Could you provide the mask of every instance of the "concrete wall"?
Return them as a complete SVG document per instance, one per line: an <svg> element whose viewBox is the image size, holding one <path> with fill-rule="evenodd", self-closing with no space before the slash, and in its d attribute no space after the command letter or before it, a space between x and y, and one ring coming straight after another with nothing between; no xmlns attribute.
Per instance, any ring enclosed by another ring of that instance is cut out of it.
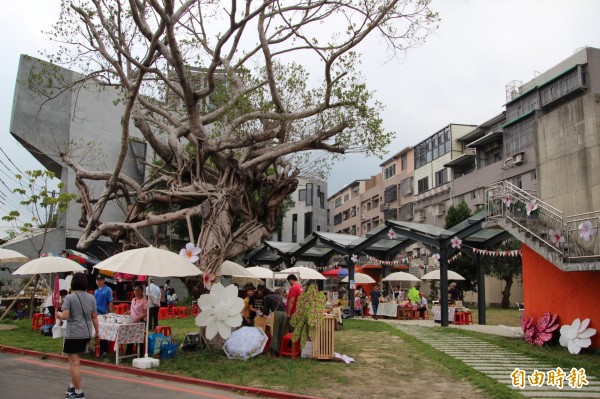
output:
<svg viewBox="0 0 600 399"><path fill-rule="evenodd" d="M564 104L536 120L534 127L536 146L536 153L538 164L538 178L539 192L541 199L561 210L567 215L587 212L600 209L600 175L597 171L600 164L600 94L591 93Z"/></svg>
<svg viewBox="0 0 600 399"><path fill-rule="evenodd" d="M327 210L327 182L319 179L299 177L298 179L299 183L296 191L291 195L295 205L289 209L284 218L281 238L282 242L292 242L292 230L293 214L297 215L297 242L301 241L305 238L304 234L305 222L305 214L312 211L312 230L317 231L317 225L322 232L328 231ZM307 183L313 183L313 192L312 205L307 205L307 201L299 200L299 190L306 189ZM324 208L320 207L320 198L317 196L318 186L325 196Z"/></svg>
<svg viewBox="0 0 600 399"><path fill-rule="evenodd" d="M63 68L51 67L60 75L60 79L48 74L50 64L32 57L21 55L15 91L10 129L11 134L20 142L47 168L54 171L64 183L66 192L79 194L75 184L75 174L64 165L58 156L59 152L69 148L72 155L82 166L90 170L111 170L116 163L121 139L121 116L123 108L121 104L114 104L119 98L119 92L114 88L101 89L93 82L64 91L55 98L49 98L33 90L29 83L32 76L38 76L45 85L62 86L74 82L82 76ZM81 208L72 203L65 219L65 233L71 237L79 237L82 231L77 222L81 216ZM113 205L106 207L102 220L120 221L124 220L124 213L119 207ZM134 178L137 176L134 157L130 155L128 147L128 156L124 165L122 172ZM94 198L101 193L104 187L104 182L89 182L89 192ZM131 121L130 127L130 136L142 137Z"/></svg>
<svg viewBox="0 0 600 399"><path fill-rule="evenodd" d="M487 305L496 306L500 307L502 300L502 292L505 286L505 282L490 276L485 276L485 291L486 289L485 301ZM511 307L516 307L516 303L523 303L523 286L521 278L514 278L510 298ZM478 293L470 291L464 293L464 302L473 303L477 303Z"/></svg>

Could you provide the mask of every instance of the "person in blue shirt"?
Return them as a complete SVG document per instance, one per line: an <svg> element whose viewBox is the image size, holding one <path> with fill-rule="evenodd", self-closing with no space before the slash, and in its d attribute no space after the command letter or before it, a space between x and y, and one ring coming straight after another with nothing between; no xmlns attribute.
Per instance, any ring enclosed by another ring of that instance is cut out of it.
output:
<svg viewBox="0 0 600 399"><path fill-rule="evenodd" d="M102 315L114 312L113 305L113 293L111 288L105 285L105 277L99 274L96 277L96 283L98 288L94 291L94 295L96 303L97 314ZM109 344L107 340L100 340L100 351L102 357L107 357L109 350Z"/></svg>
<svg viewBox="0 0 600 399"><path fill-rule="evenodd" d="M372 317L376 320L378 319L377 314L378 306L380 301L381 293L379 288L377 285L372 288L370 295L372 308L373 309L373 313Z"/></svg>

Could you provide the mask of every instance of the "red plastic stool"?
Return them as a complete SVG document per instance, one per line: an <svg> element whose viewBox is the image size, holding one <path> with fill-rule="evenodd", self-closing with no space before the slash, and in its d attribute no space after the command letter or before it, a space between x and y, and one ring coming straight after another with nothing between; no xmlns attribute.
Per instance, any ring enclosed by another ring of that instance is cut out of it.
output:
<svg viewBox="0 0 600 399"><path fill-rule="evenodd" d="M473 324L472 312L464 312L464 324L470 325L468 324Z"/></svg>
<svg viewBox="0 0 600 399"><path fill-rule="evenodd" d="M44 324L44 314L42 313L34 313L32 319L32 323L31 325L33 330L39 330Z"/></svg>
<svg viewBox="0 0 600 399"><path fill-rule="evenodd" d="M190 310L190 314L193 316L197 316L199 313L199 309L198 305L192 305Z"/></svg>
<svg viewBox="0 0 600 399"><path fill-rule="evenodd" d="M55 318L53 317L48 316L44 316L43 320L43 324L46 325L51 325L55 324Z"/></svg>
<svg viewBox="0 0 600 399"><path fill-rule="evenodd" d="M165 336L172 336L171 327L167 326L156 326L154 331L156 332L154 333L161 333Z"/></svg>
<svg viewBox="0 0 600 399"><path fill-rule="evenodd" d="M159 309L158 316L159 320L161 320L169 318L168 309L167 307L160 307Z"/></svg>
<svg viewBox="0 0 600 399"><path fill-rule="evenodd" d="M462 325L466 324L465 321L465 312L455 312L454 319L454 324L457 325Z"/></svg>
<svg viewBox="0 0 600 399"><path fill-rule="evenodd" d="M282 337L282 341L280 345L280 356L291 356L294 360L300 353L299 341L294 342L292 341L293 333L287 333Z"/></svg>

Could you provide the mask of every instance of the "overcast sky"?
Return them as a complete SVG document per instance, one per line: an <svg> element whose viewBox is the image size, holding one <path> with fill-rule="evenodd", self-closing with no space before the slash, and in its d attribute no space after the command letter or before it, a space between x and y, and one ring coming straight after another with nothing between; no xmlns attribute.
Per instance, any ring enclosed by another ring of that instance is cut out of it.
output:
<svg viewBox="0 0 600 399"><path fill-rule="evenodd" d="M376 98L387 106L382 115L386 129L396 132L396 138L383 157L389 156L407 146L412 146L450 123L479 124L502 111L505 100L505 85L514 80L527 81L569 56L577 49L585 46L600 47L600 29L597 21L600 14L600 0L433 0L432 7L441 17L440 27L422 47L411 49L399 59L386 62L385 48L376 39L362 49L364 57L362 66L370 88L376 90ZM48 30L58 16L60 0L28 0L11 2L0 10L0 28L3 61L0 65L1 92L0 97L0 146L21 170L42 168L9 134L10 119L16 74L20 53L40 57L40 51L51 46L41 31ZM351 156L347 161L341 162L332 170L329 181L328 196L354 180L368 177L379 172L380 159ZM1 152L0 159L10 170L0 163L0 179L10 186L13 168ZM13 209L0 195L0 214ZM11 196L5 186L0 183L0 192L4 197ZM0 228L5 226L5 222L0 221Z"/></svg>

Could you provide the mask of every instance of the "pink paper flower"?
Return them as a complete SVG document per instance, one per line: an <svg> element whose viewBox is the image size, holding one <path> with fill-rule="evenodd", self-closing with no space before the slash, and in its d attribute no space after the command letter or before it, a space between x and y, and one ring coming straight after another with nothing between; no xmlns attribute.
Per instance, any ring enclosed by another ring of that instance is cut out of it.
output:
<svg viewBox="0 0 600 399"><path fill-rule="evenodd" d="M553 332L561 326L557 322L558 314L551 315L547 310L542 317L538 320L537 324L533 324L533 317L528 318L524 317L521 319L521 323L523 330L526 342L537 346L541 346L552 339Z"/></svg>
<svg viewBox="0 0 600 399"><path fill-rule="evenodd" d="M580 237L585 241L590 241L592 236L595 235L597 230L593 226L592 222L588 220L583 222L578 226L578 228Z"/></svg>
<svg viewBox="0 0 600 399"><path fill-rule="evenodd" d="M394 240L396 237L395 231L392 229L390 229L388 233L388 237L390 240Z"/></svg>
<svg viewBox="0 0 600 399"><path fill-rule="evenodd" d="M203 276L203 282L205 289L210 290L211 290L212 286L212 280L215 277L207 273L204 273Z"/></svg>
<svg viewBox="0 0 600 399"><path fill-rule="evenodd" d="M187 243L184 248L180 250L180 255L188 260L193 263L197 262L199 260L199 256L201 252L201 249L195 246L191 243Z"/></svg>
<svg viewBox="0 0 600 399"><path fill-rule="evenodd" d="M554 230L550 229L549 231L549 235L552 242L555 246L559 247L560 245L561 244L565 242L565 237L562 236L561 231L557 230Z"/></svg>
<svg viewBox="0 0 600 399"><path fill-rule="evenodd" d="M355 254L354 253L351 257L351 259L353 263L357 263L358 259L358 256Z"/></svg>
<svg viewBox="0 0 600 399"><path fill-rule="evenodd" d="M529 216L531 212L532 212L538 209L538 207L536 199L532 199L529 203L528 202L526 207L527 211L527 215Z"/></svg>
<svg viewBox="0 0 600 399"><path fill-rule="evenodd" d="M432 257L435 262L438 263L440 258L440 254L438 253L434 254L433 253Z"/></svg>
<svg viewBox="0 0 600 399"><path fill-rule="evenodd" d="M503 194L502 196L502 200L506 207L509 208L510 208L511 204L511 199L509 195L507 194Z"/></svg>
<svg viewBox="0 0 600 399"><path fill-rule="evenodd" d="M461 249L462 240L455 236L455 237L451 239L452 247L453 248Z"/></svg>

